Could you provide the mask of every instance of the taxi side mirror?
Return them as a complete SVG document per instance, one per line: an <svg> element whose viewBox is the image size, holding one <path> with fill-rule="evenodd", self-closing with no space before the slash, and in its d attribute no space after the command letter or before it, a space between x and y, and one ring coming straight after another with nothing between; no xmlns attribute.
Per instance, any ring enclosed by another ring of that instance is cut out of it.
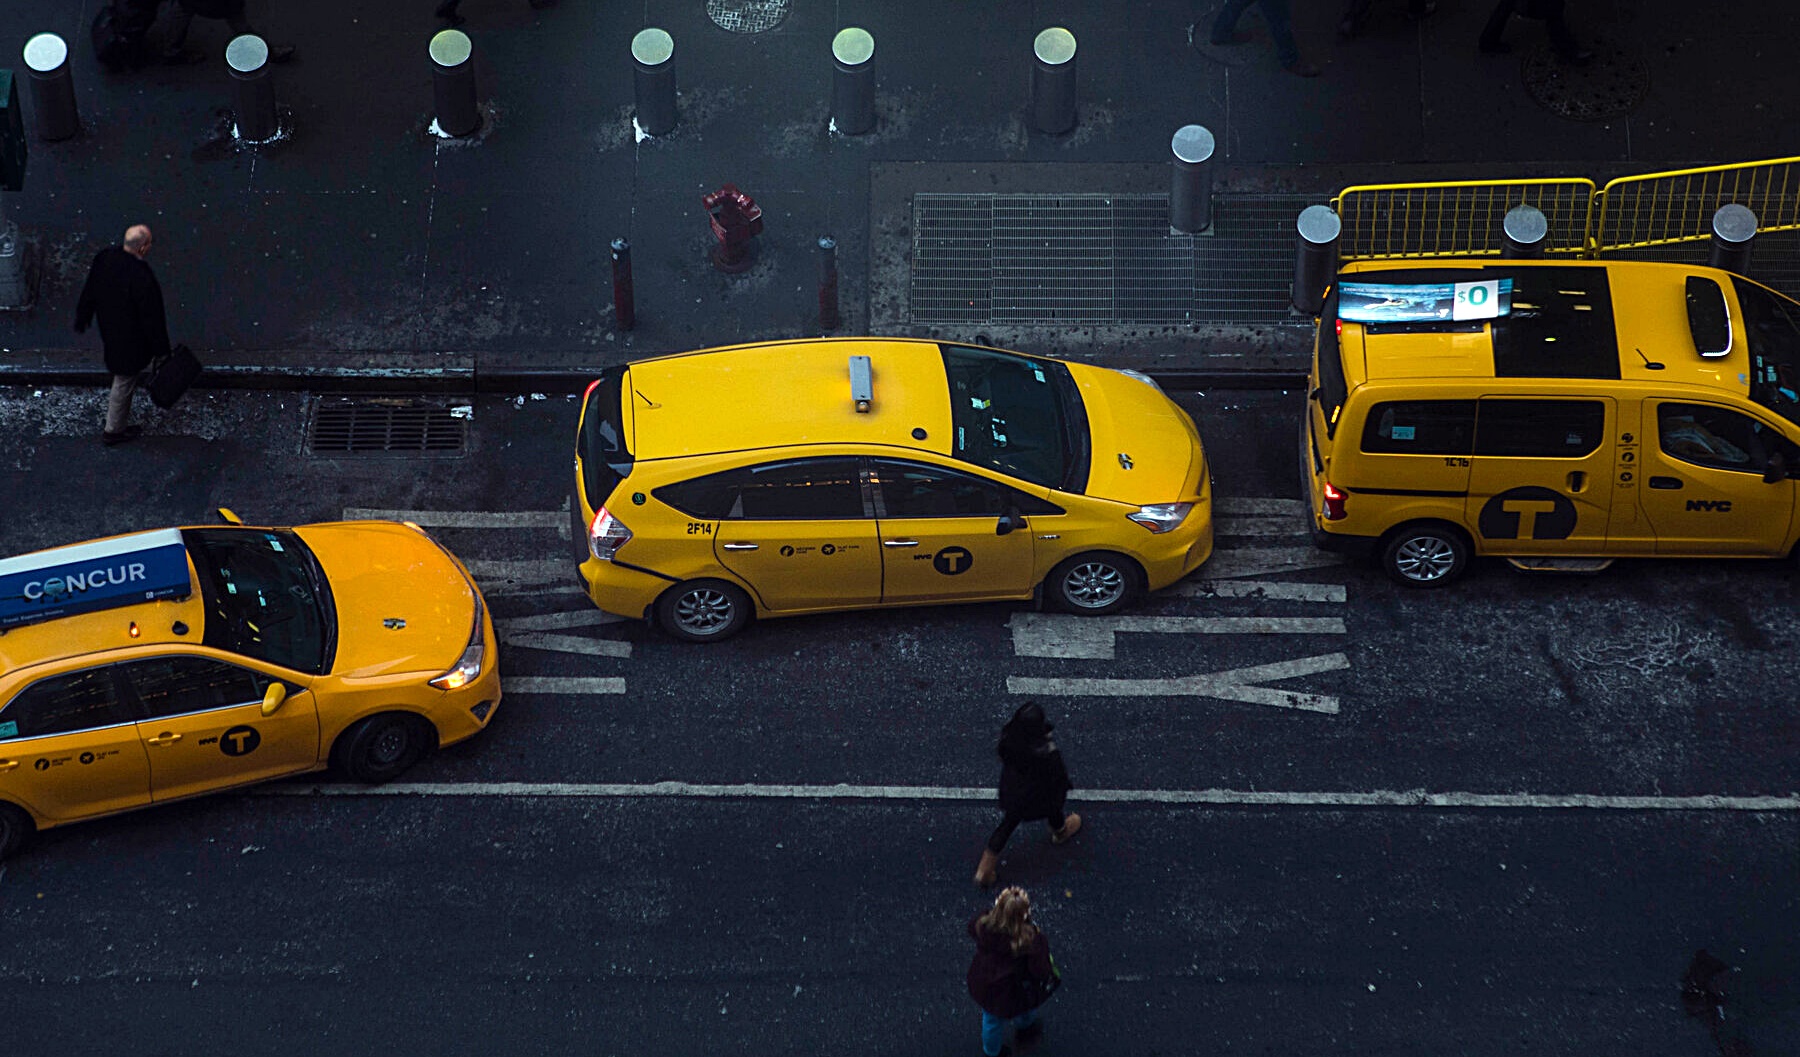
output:
<svg viewBox="0 0 1800 1057"><path fill-rule="evenodd" d="M1023 516L1015 510L1010 510L1000 516L997 523L996 532L997 537L1009 534L1014 530L1026 527L1026 522Z"/></svg>
<svg viewBox="0 0 1800 1057"><path fill-rule="evenodd" d="M277 681L271 683L266 691L261 707L261 714L266 717L274 714L283 704L287 695L284 683Z"/></svg>
<svg viewBox="0 0 1800 1057"><path fill-rule="evenodd" d="M1763 478L1765 483L1776 483L1786 479L1789 475L1789 467L1787 458L1781 451L1770 454L1766 463Z"/></svg>

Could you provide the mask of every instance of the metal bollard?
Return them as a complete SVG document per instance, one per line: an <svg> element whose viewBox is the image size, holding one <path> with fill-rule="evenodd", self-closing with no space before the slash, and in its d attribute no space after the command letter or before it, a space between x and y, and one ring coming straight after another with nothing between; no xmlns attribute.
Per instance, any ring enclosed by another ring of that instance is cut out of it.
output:
<svg viewBox="0 0 1800 1057"><path fill-rule="evenodd" d="M472 54L472 42L467 35L456 29L444 29L432 36L429 49L434 75L434 98L437 130L446 135L460 138L476 131L481 124Z"/></svg>
<svg viewBox="0 0 1800 1057"><path fill-rule="evenodd" d="M1170 203L1170 226L1178 232L1197 233L1208 229L1212 222L1210 207L1211 182L1210 161L1215 151L1215 141L1211 132L1203 126L1195 124L1181 127L1174 135L1171 144L1173 157Z"/></svg>
<svg viewBox="0 0 1800 1057"><path fill-rule="evenodd" d="M674 47L672 37L666 31L655 28L646 28L635 35L630 43L634 67L634 83L637 126L645 134L656 136L671 132L678 123L675 73L672 61Z"/></svg>
<svg viewBox="0 0 1800 1057"><path fill-rule="evenodd" d="M1065 133L1074 128L1077 118L1076 91L1076 39L1068 29L1053 27L1039 32L1034 42L1034 63L1031 76L1032 126L1038 131L1052 135Z"/></svg>
<svg viewBox="0 0 1800 1057"><path fill-rule="evenodd" d="M1503 218L1503 243L1501 257L1505 259L1537 258L1544 256L1547 233L1547 219L1541 210L1528 204L1521 204L1510 208Z"/></svg>
<svg viewBox="0 0 1800 1057"><path fill-rule="evenodd" d="M832 124L835 131L848 135L858 135L866 132L875 126L873 57L874 43L872 35L866 29L847 27L836 34L831 45L835 69L832 88Z"/></svg>
<svg viewBox="0 0 1800 1057"><path fill-rule="evenodd" d="M842 323L839 307L836 241L828 236L819 239L818 246L820 251L819 322L821 330L826 333L839 329Z"/></svg>
<svg viewBox="0 0 1800 1057"><path fill-rule="evenodd" d="M1302 210L1297 221L1297 231L1295 276L1291 292L1291 302L1294 308L1307 315L1317 315L1323 308L1326 292L1335 276L1342 219L1327 205L1313 205Z"/></svg>
<svg viewBox="0 0 1800 1057"><path fill-rule="evenodd" d="M23 58L28 70L37 136L44 141L56 141L73 137L80 129L67 44L63 38L53 33L40 33L30 38L23 48Z"/></svg>
<svg viewBox="0 0 1800 1057"><path fill-rule="evenodd" d="M620 330L631 330L635 324L634 291L629 242L623 238L615 238L610 243L613 280L613 295L616 324Z"/></svg>
<svg viewBox="0 0 1800 1057"><path fill-rule="evenodd" d="M1722 269L1740 275L1747 275L1758 222L1754 212L1745 206L1733 203L1722 206L1714 213L1708 263L1710 267Z"/></svg>
<svg viewBox="0 0 1800 1057"><path fill-rule="evenodd" d="M259 143L272 139L279 131L272 81L269 75L269 47L261 37L254 35L239 35L229 42L224 55L234 83L234 107L235 131L238 138L251 143Z"/></svg>

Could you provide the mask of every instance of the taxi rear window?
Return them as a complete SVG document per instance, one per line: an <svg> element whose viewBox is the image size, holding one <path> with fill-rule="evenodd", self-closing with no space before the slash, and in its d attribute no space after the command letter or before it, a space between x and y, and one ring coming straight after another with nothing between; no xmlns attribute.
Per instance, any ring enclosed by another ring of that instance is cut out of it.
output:
<svg viewBox="0 0 1800 1057"><path fill-rule="evenodd" d="M622 407L622 390L627 368L619 367L603 371L588 393L577 441L582 470L582 484L590 508L599 511L634 465L624 430Z"/></svg>

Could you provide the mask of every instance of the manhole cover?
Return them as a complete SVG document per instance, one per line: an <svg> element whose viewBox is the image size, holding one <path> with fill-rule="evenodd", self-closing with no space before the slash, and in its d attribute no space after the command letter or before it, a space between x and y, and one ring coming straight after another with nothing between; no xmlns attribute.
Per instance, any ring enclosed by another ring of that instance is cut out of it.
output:
<svg viewBox="0 0 1800 1057"><path fill-rule="evenodd" d="M460 455L464 452L468 406L438 406L413 399L367 398L324 398L316 405L307 435L308 451L315 455L340 456Z"/></svg>
<svg viewBox="0 0 1800 1057"><path fill-rule="evenodd" d="M717 25L729 31L740 33L757 33L772 29L784 19L790 6L791 0L707 0L707 14Z"/></svg>
<svg viewBox="0 0 1800 1057"><path fill-rule="evenodd" d="M1539 47L1522 60L1522 78L1528 92L1541 105L1560 116L1579 121L1600 121L1622 116L1630 112L1642 101L1649 89L1649 73L1645 62L1614 44L1596 43L1594 60L1583 67L1568 63L1547 47Z"/></svg>

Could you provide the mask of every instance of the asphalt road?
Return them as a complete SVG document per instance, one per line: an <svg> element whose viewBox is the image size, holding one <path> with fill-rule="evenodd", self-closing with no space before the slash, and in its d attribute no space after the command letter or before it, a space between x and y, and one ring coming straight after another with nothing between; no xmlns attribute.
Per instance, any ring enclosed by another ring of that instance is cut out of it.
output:
<svg viewBox="0 0 1800 1057"><path fill-rule="evenodd" d="M21 1053L296 1053L909 1054L978 1052L962 922L982 901L967 879L989 826L993 734L1018 701L1036 696L1055 718L1090 829L1058 849L1034 826L1013 837L1001 876L1033 889L1067 977L1039 1053L1706 1054L1718 1051L1700 1024L1682 1015L1676 984L1695 948L1706 947L1741 969L1729 1030L1765 1054L1796 1053L1794 722L1796 573L1783 564L1635 562L1592 577L1543 577L1483 563L1449 592L1413 592L1311 550L1295 517L1294 393L1181 394L1207 441L1221 498L1220 554L1198 576L1115 622L1067 622L1011 605L926 609L768 622L719 647L685 647L631 622L598 623L572 585L566 511L574 399L485 399L471 405L467 451L458 457L324 458L307 454L308 395L197 392L132 446L100 447L95 392L0 391L0 554L208 517L223 504L255 524L409 511L472 563L494 603L509 693L490 732L428 760L383 796L323 776L48 832L0 872L0 967L8 1049Z"/></svg>

